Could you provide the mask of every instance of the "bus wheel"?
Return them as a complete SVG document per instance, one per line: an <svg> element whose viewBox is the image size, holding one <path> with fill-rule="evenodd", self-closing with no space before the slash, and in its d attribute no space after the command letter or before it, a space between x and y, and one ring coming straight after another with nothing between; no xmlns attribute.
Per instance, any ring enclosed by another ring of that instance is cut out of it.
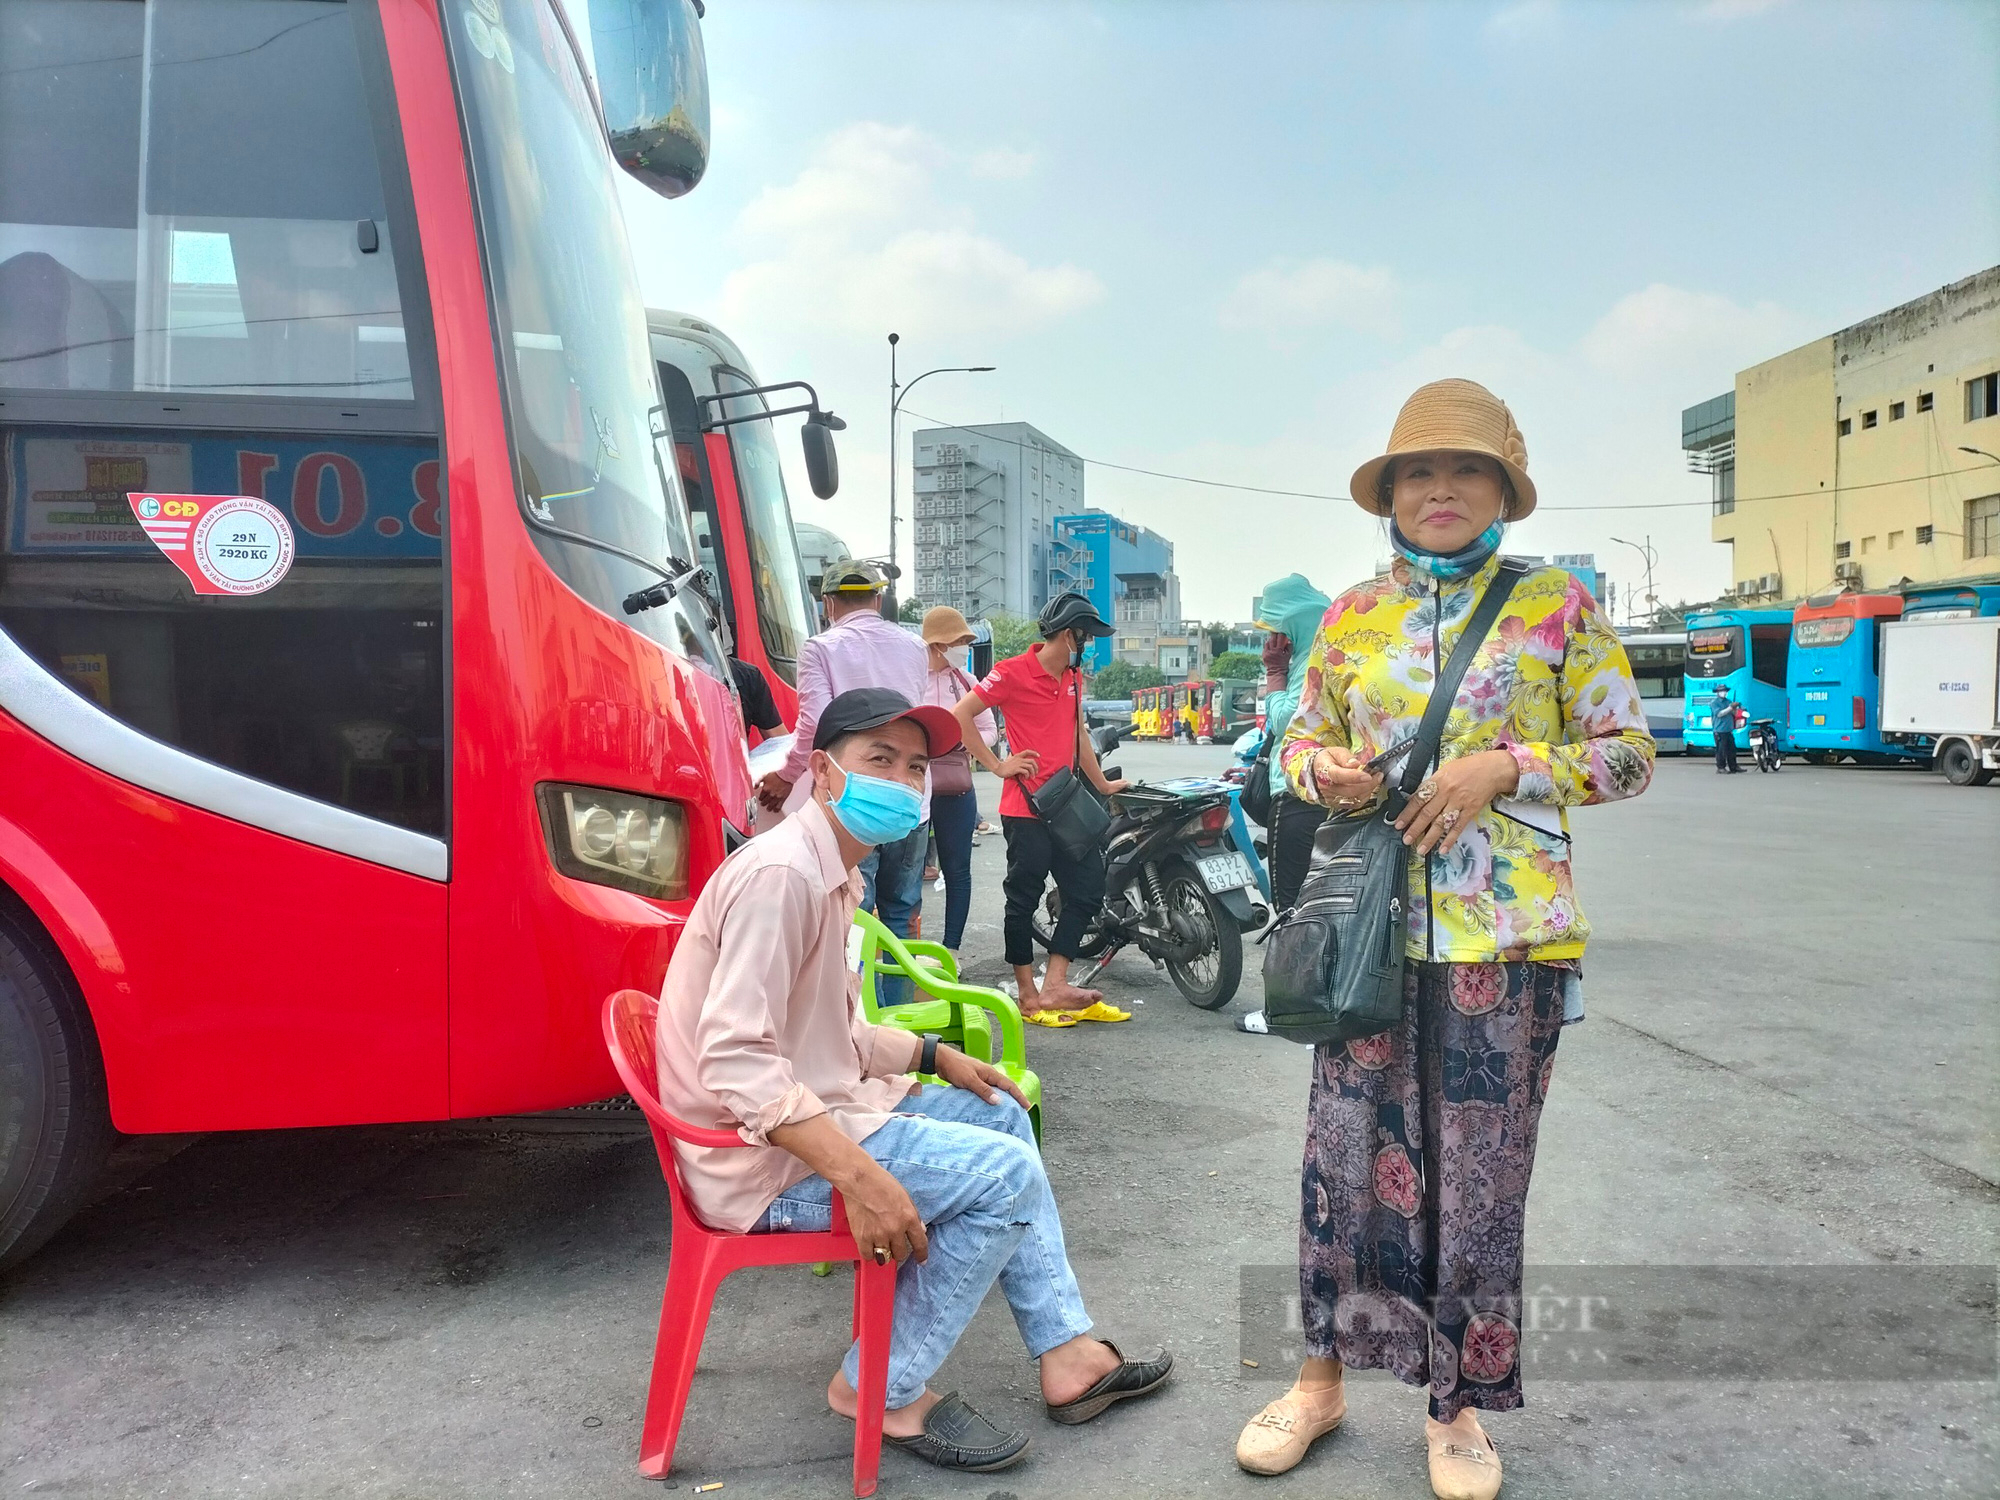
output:
<svg viewBox="0 0 2000 1500"><path fill-rule="evenodd" d="M1937 768L1951 784L1958 786L1984 785L1991 780L1993 773L1982 766L1980 757L1968 742L1954 738L1939 748L1936 759Z"/></svg>
<svg viewBox="0 0 2000 1500"><path fill-rule="evenodd" d="M33 934L0 907L0 1081L0 1234L0 1271L12 1266L41 1246L81 1204L113 1139L102 1065L92 1026L59 963Z"/></svg>

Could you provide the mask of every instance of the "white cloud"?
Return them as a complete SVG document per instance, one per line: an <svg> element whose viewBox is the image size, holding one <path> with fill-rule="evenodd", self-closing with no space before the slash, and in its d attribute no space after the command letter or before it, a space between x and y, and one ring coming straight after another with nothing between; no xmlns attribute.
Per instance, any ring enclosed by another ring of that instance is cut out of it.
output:
<svg viewBox="0 0 2000 1500"><path fill-rule="evenodd" d="M1546 29L1557 20L1558 10L1556 0L1517 0L1499 8L1489 16L1483 28L1487 35L1505 39L1520 38Z"/></svg>
<svg viewBox="0 0 2000 1500"><path fill-rule="evenodd" d="M970 211L938 193L937 177L954 158L937 140L916 129L860 121L832 133L792 183L766 189L743 210L735 229L752 253L723 283L720 312L727 327L816 329L841 336L878 335L892 326L936 336L1022 332L1073 313L1101 299L1104 287L1091 271L1068 264L1037 265L974 227ZM974 159L1017 171L1033 163L1019 153L1001 152Z"/></svg>
<svg viewBox="0 0 2000 1500"><path fill-rule="evenodd" d="M973 176L988 179L1021 179L1031 175L1036 165L1034 153L1008 148L994 148L974 154L969 163L969 168Z"/></svg>
<svg viewBox="0 0 2000 1500"><path fill-rule="evenodd" d="M1786 351L1812 336L1800 319L1768 300L1744 307L1719 294L1697 292L1656 282L1617 301L1579 341L1578 351L1595 369L1625 378L1646 377L1660 382L1683 381L1691 391L1726 382L1739 369Z"/></svg>
<svg viewBox="0 0 2000 1500"><path fill-rule="evenodd" d="M1224 300L1217 316L1224 329L1285 333L1332 324L1392 337L1398 332L1398 281L1388 268L1369 268L1325 258L1299 262L1276 262L1245 274Z"/></svg>

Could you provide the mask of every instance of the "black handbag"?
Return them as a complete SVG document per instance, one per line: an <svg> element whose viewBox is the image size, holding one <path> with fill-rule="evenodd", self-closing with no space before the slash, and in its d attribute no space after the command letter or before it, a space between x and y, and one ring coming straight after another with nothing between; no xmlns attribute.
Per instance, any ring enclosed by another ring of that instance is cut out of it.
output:
<svg viewBox="0 0 2000 1500"><path fill-rule="evenodd" d="M1275 735L1268 730L1257 754L1249 766L1239 799L1240 805L1248 818L1267 829L1271 827L1272 803L1273 799L1270 782L1271 749Z"/></svg>
<svg viewBox="0 0 2000 1500"><path fill-rule="evenodd" d="M1077 686L1077 724L1071 747L1071 763L1057 770L1041 787L1026 793L1030 806L1044 824L1053 842L1071 859L1082 859L1103 848L1111 821L1108 809L1076 768L1077 746L1082 734L1082 692L1080 679Z"/></svg>
<svg viewBox="0 0 2000 1500"><path fill-rule="evenodd" d="M1438 756L1443 731L1463 676L1527 566L1507 561L1481 595L1450 658L1433 683L1432 694L1401 773L1378 810L1358 816L1328 819L1315 834L1313 857L1297 901L1271 928L1264 970L1265 1014L1270 1033L1304 1044L1339 1043L1384 1032L1396 1024L1403 1012L1409 850L1393 823Z"/></svg>

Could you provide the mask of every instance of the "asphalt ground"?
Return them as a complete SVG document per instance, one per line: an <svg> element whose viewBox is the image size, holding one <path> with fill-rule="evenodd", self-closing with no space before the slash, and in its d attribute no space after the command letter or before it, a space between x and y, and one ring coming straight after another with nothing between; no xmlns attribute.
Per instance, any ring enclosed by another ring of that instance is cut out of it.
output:
<svg viewBox="0 0 2000 1500"><path fill-rule="evenodd" d="M1925 1279L1996 1262L1996 1013L2000 1013L2000 787L1958 790L1923 772L1801 767L1723 779L1700 761L1668 760L1639 801L1576 814L1578 888L1596 929L1584 978L1589 1020L1564 1032L1545 1114L1528 1220L1529 1259L1566 1335L1582 1294L1623 1286L1640 1310L1580 1336L1545 1339L1522 1410L1489 1418L1513 1496L1890 1497L2000 1493L1992 1300ZM0 1495L492 1497L655 1495L632 1467L665 1261L667 1208L649 1142L615 1126L475 1121L461 1126L226 1135L129 1144L102 1198L0 1288ZM1258 998L1254 948L1240 1001L1219 1016L1195 1012L1143 958L1120 957L1101 981L1135 1021L1029 1036L1046 1091L1047 1155L1080 1281L1100 1331L1131 1346L1166 1341L1180 1359L1172 1387L1079 1429L1047 1423L1010 1319L993 1296L938 1381L1035 1436L1028 1462L1004 1474L958 1479L886 1452L882 1496L1426 1496L1421 1394L1382 1376L1351 1376L1349 1421L1288 1477L1260 1481L1233 1466L1237 1430L1286 1380L1284 1312L1264 1305L1291 1280L1308 1053L1228 1024ZM718 1299L670 1487L721 1480L720 1499L846 1495L851 1428L825 1410L821 1391L846 1339L849 1277L777 1268L734 1276ZM969 975L998 979L1000 839L978 850ZM1186 774L1222 765L1223 749L1149 746L1118 753L1130 774ZM1606 1379L1633 1347L1687 1348L1685 1379ZM1789 1266L1786 1273L1667 1270Z"/></svg>

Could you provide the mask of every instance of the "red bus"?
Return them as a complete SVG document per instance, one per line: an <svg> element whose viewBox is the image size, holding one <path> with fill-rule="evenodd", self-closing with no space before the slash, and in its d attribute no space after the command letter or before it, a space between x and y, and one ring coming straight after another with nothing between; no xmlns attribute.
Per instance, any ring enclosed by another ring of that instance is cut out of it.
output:
<svg viewBox="0 0 2000 1500"><path fill-rule="evenodd" d="M648 314L650 341L675 442L679 475L690 505L697 555L721 601L735 655L757 667L769 683L787 731L795 724L798 699L796 680L799 647L814 631L817 613L800 557L771 418L805 410L805 456L816 494L829 499L838 487L830 432L845 425L818 407L816 394L801 381L762 387L734 342L704 320L652 309ZM773 409L768 398L804 391L806 402Z"/></svg>
<svg viewBox="0 0 2000 1500"><path fill-rule="evenodd" d="M29 1253L80 1200L111 1132L186 1132L480 1116L581 1103L617 1092L595 1017L609 990L656 986L692 896L747 818L751 792L741 726L674 467L618 192L620 174L575 35L554 0L200 0L102 5L0 3L0 746L0 1261ZM690 0L632 0L606 76L673 78L687 95L639 152L654 185L692 187L706 154L706 76Z"/></svg>

